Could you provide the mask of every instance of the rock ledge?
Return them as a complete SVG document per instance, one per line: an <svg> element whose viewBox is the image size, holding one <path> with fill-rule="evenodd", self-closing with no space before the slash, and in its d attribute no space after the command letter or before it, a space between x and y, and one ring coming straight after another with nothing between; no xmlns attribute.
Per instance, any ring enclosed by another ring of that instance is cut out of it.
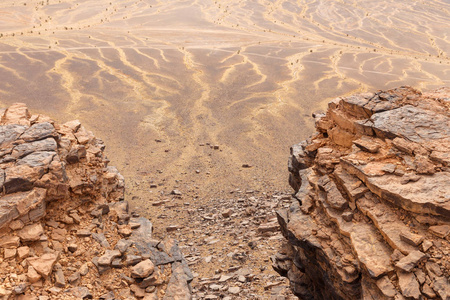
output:
<svg viewBox="0 0 450 300"><path fill-rule="evenodd" d="M123 199L124 189L124 179L115 167L108 166L108 160L104 154L104 144L76 120L59 125L44 115L31 115L25 105L18 103L0 112L0 299L44 300L55 299L191 299L191 286L192 275L176 241L168 239L163 241L152 239L152 223L129 209L128 203Z"/></svg>
<svg viewBox="0 0 450 300"><path fill-rule="evenodd" d="M291 156L289 162L290 184L296 192L288 210L278 211L278 220L287 243L272 259L274 268L281 274L289 278L292 290L303 299L450 299L449 273L450 269L450 88L443 88L427 93L422 93L409 87L402 87L392 90L361 94L337 99L330 102L326 114L315 116L317 133L307 140L291 148Z"/></svg>

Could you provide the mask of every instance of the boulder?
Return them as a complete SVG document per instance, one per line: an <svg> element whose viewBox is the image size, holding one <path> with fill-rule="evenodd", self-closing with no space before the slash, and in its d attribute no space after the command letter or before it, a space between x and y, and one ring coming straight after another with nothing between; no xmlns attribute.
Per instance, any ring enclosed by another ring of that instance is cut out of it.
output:
<svg viewBox="0 0 450 300"><path fill-rule="evenodd" d="M58 259L60 254L56 253L46 253L39 257L31 257L27 258L27 262L41 275L44 277L48 277L51 273L54 265Z"/></svg>
<svg viewBox="0 0 450 300"><path fill-rule="evenodd" d="M415 268L419 262L420 262L426 258L426 254L419 251L412 251L406 256L398 261L395 265L398 268L406 272L411 272L413 268Z"/></svg>
<svg viewBox="0 0 450 300"><path fill-rule="evenodd" d="M40 223L36 223L34 224L28 225L23 228L19 231L18 230L17 234L20 238L22 242L31 242L39 240L42 234L43 235L44 234L44 230L41 224Z"/></svg>
<svg viewBox="0 0 450 300"><path fill-rule="evenodd" d="M131 268L131 276L134 278L144 278L149 276L154 270L154 265L151 260L147 259L137 264ZM116 251L120 254L120 253L117 249Z"/></svg>

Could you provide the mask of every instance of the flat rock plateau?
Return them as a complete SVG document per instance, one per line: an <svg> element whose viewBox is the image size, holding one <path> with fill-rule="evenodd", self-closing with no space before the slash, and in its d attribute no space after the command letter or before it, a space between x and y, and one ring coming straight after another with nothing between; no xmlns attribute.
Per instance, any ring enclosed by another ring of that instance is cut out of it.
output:
<svg viewBox="0 0 450 300"><path fill-rule="evenodd" d="M292 297L287 280L272 269L269 257L277 252L284 238L279 230L276 211L290 206L292 191L288 185L286 167L290 146L314 133L313 112L326 111L328 102L337 97L413 85L425 93L450 84L449 1L413 1L405 0L373 1L318 1L166 0L2 0L0 6L0 107L6 109L16 103L25 103L33 115L47 115L55 125L78 119L87 132L91 131L108 146L105 159L118 169L125 179L124 201L130 205L127 214L146 218L152 222L152 239L160 241L176 240L193 277L190 283L192 296L197 299L288 299ZM85 206L86 211L77 211L92 223L91 207ZM107 240L110 246L92 251L114 250L115 240ZM109 212L102 222L119 222ZM102 223L105 231L112 232L112 223ZM13 185L32 186L19 180ZM85 286L82 276L76 286ZM64 290L73 286L67 282ZM43 218L43 229L48 230ZM54 270L49 278L54 281Z"/></svg>
<svg viewBox="0 0 450 300"><path fill-rule="evenodd" d="M289 278L293 291L302 299L450 299L450 89L446 88L423 94L409 87L402 87L397 89L337 98L330 103L326 114L316 116L316 133L309 139L292 147L289 168L291 174L290 182L296 193L288 209L277 211L278 219L287 242L272 259L275 269Z"/></svg>

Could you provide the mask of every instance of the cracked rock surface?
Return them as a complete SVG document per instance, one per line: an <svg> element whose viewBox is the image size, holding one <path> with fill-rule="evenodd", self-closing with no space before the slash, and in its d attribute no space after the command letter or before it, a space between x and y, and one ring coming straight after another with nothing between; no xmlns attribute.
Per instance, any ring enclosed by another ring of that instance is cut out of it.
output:
<svg viewBox="0 0 450 300"><path fill-rule="evenodd" d="M152 238L153 226L149 220L130 210L127 202L123 201L124 179L115 167L108 166L109 161L104 154L105 145L76 120L60 125L43 115L31 115L24 104L15 104L0 113L0 299L149 299L192 299L190 283L193 277L185 259L174 239L159 240Z"/></svg>
<svg viewBox="0 0 450 300"><path fill-rule="evenodd" d="M326 114L315 116L317 132L309 139L292 147L289 163L290 183L295 191L295 198L288 209L278 211L277 215L286 243L272 259L273 266L281 274L289 278L291 290L302 299L450 299L450 89L442 88L432 92L422 93L409 87L401 87L392 90L368 93L339 98L330 102Z"/></svg>

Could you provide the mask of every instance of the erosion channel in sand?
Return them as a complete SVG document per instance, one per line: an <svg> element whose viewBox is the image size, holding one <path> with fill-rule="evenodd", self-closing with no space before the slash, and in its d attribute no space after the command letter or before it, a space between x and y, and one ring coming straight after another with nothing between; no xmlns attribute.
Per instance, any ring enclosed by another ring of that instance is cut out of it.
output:
<svg viewBox="0 0 450 300"><path fill-rule="evenodd" d="M253 215L249 227L272 221L275 206L282 206L283 193L290 193L286 178L286 164L290 146L314 132L312 112L324 110L328 102L335 97L408 85L424 90L433 89L450 83L449 26L450 5L444 1L256 1L154 1L98 0L72 1L68 0L16 1L4 0L0 4L0 103L5 108L15 102L25 102L33 112L44 113L61 122L78 119L106 143L108 157L126 178L126 200L154 223L156 237L173 236L195 257L213 256L213 263L192 259L192 269L202 277L212 277L216 271L232 268L236 261L227 255L230 240L243 239L243 245L255 238L246 236L247 228L240 223ZM279 240L263 238L255 250L249 266L268 276L275 274L267 265L267 253ZM221 211L228 208L239 214L226 225L216 220L222 219ZM250 211L248 216L243 211L257 201L262 215ZM181 195L170 195L173 190L180 191ZM166 232L169 225L178 230ZM223 256L223 262L214 261ZM264 294L260 286L257 293Z"/></svg>

